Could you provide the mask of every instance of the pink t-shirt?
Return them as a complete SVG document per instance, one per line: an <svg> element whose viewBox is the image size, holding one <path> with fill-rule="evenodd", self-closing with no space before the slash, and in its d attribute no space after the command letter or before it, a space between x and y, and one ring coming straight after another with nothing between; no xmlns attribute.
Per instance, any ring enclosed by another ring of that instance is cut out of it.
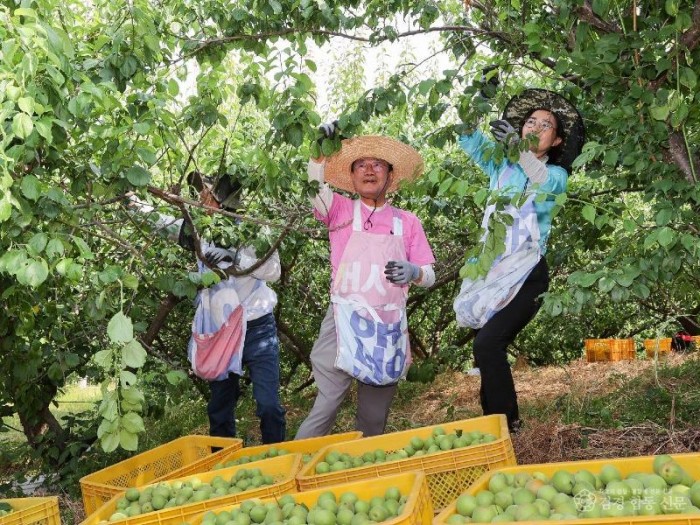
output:
<svg viewBox="0 0 700 525"><path fill-rule="evenodd" d="M315 216L329 228L330 252L330 257L332 268L332 278L334 277L343 253L352 233L352 225L354 200L337 193L333 193L333 199L327 216L322 215L318 210L314 209ZM420 221L414 214L394 207L402 221L404 244L408 261L415 265L422 266L435 263L435 259L426 237ZM362 203L360 207L363 231L371 233L388 235L392 234L393 222L393 216L392 207L385 204L383 208L374 212L371 217L371 225L366 222L373 210Z"/></svg>

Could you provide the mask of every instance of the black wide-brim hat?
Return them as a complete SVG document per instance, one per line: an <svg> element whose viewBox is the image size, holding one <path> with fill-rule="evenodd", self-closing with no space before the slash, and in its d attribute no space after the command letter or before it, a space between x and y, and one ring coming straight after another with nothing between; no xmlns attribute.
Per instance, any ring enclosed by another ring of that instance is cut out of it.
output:
<svg viewBox="0 0 700 525"><path fill-rule="evenodd" d="M563 125L563 142L556 148L559 152L555 163L569 171L574 160L581 153L585 138L585 129L582 117L574 105L565 98L557 93L543 89L528 89L515 96L507 103L502 117L518 129L522 129L525 120L532 111L538 109L544 109L556 114Z"/></svg>
<svg viewBox="0 0 700 525"><path fill-rule="evenodd" d="M187 178L187 182L199 192L206 186L211 192L214 198L219 204L223 208L228 210L235 211L240 207L240 191L242 187L239 181L227 173L222 174L215 178L207 175L204 175L197 171L192 171Z"/></svg>

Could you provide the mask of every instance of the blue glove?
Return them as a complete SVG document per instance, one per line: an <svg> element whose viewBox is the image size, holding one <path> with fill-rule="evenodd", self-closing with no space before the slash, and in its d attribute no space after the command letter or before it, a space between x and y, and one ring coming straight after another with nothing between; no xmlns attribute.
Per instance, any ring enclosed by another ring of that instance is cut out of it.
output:
<svg viewBox="0 0 700 525"><path fill-rule="evenodd" d="M417 279L420 275L420 268L417 266L407 261L390 261L386 264L384 273L388 281L394 284L407 284Z"/></svg>
<svg viewBox="0 0 700 525"><path fill-rule="evenodd" d="M515 128L506 120L495 120L488 123L491 127L491 131L495 139L508 145L513 145L520 142L520 138Z"/></svg>
<svg viewBox="0 0 700 525"><path fill-rule="evenodd" d="M238 250L235 252L225 249L216 247L210 247L203 253L205 260L209 266L215 266L222 262L228 262L235 265L240 258Z"/></svg>

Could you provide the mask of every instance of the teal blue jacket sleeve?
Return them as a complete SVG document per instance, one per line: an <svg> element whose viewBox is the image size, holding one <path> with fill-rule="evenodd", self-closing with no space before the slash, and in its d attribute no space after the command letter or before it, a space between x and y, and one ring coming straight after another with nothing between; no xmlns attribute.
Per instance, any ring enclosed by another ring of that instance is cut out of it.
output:
<svg viewBox="0 0 700 525"><path fill-rule="evenodd" d="M492 187L495 185L499 175L505 167L507 163L505 159L500 163L496 163L490 159L485 161L484 154L485 151L494 147L494 142L488 139L482 132L476 130L471 133L460 137L459 145L465 152L488 176Z"/></svg>

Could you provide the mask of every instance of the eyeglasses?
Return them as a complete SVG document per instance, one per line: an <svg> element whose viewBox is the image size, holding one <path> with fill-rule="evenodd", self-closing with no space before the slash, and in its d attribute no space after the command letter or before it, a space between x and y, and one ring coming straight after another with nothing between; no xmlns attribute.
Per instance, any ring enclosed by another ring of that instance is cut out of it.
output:
<svg viewBox="0 0 700 525"><path fill-rule="evenodd" d="M524 127L536 127L539 123L539 126L542 130L547 131L551 129L554 129L555 125L550 122L546 120L539 120L533 117L531 117L525 120Z"/></svg>
<svg viewBox="0 0 700 525"><path fill-rule="evenodd" d="M363 171L368 169L371 167L373 171L378 171L389 170L390 164L385 161L381 160L357 160L352 164L352 169L363 170Z"/></svg>

